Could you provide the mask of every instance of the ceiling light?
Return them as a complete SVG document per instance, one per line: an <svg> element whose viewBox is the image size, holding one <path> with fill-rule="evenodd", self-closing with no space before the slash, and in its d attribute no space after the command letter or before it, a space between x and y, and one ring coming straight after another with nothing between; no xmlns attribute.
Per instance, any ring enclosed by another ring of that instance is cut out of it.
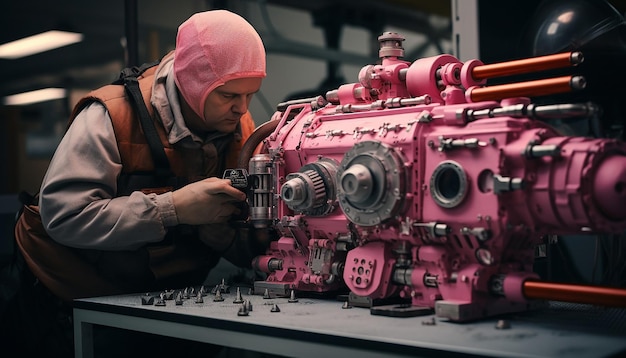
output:
<svg viewBox="0 0 626 358"><path fill-rule="evenodd" d="M65 46L82 41L83 37L83 34L54 30L49 31L0 45L0 58L11 59L15 59L46 51Z"/></svg>
<svg viewBox="0 0 626 358"><path fill-rule="evenodd" d="M60 88L47 88L38 90L11 95L4 98L4 105L23 105L57 99L65 98L67 95L66 89Z"/></svg>

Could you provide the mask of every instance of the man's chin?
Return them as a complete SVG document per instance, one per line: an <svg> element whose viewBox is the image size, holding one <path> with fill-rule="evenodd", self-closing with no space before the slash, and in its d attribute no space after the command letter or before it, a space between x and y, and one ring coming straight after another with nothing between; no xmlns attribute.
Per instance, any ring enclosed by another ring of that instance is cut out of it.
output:
<svg viewBox="0 0 626 358"><path fill-rule="evenodd" d="M220 132L229 133L235 132L240 121L232 122L234 121L223 122L219 129Z"/></svg>

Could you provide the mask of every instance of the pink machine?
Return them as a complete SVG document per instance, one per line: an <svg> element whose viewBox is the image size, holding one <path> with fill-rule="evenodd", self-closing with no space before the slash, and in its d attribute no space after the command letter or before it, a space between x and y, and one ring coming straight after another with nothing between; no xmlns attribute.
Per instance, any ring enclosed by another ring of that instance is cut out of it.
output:
<svg viewBox="0 0 626 358"><path fill-rule="evenodd" d="M623 289L543 283L533 271L535 249L549 235L621 233L626 229L626 144L618 140L565 136L541 119L592 117L600 110L592 103L534 105L529 98L579 90L585 87L585 78L576 75L485 87L486 79L576 66L583 60L582 53L575 52L486 65L477 60L463 62L447 54L406 62L403 58L402 36L392 32L380 35L380 64L362 67L357 83L346 84L319 97L281 103L272 119L253 133L239 161L247 169L251 185L249 191L250 223L257 227L271 227L280 234L264 255L256 258L252 265L268 275L264 281L255 282L255 291L286 297L293 291L319 293L348 292L352 301L374 303L396 298L403 303L384 304L385 315L410 315L426 309L452 321L464 321L532 308L545 299L568 300L569 296L610 304L626 301Z"/></svg>

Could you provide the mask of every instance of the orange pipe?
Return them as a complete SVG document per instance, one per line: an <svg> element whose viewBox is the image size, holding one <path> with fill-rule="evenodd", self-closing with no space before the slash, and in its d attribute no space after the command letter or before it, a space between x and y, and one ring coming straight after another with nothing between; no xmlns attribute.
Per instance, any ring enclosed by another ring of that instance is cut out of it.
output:
<svg viewBox="0 0 626 358"><path fill-rule="evenodd" d="M486 87L477 87L469 89L469 98L474 102L490 100L497 100L505 98L524 97L531 97L548 95L573 91L572 82L573 75L553 78L522 82L509 84L497 85Z"/></svg>
<svg viewBox="0 0 626 358"><path fill-rule="evenodd" d="M523 283L523 292L526 298L531 299L542 299L569 302L600 305L614 307L626 307L626 289L606 287L546 282L528 280Z"/></svg>
<svg viewBox="0 0 626 358"><path fill-rule="evenodd" d="M471 76L476 80L481 80L495 77L521 74L565 67L574 66L582 62L582 54L575 52L564 53L542 56L531 58L477 66L472 69Z"/></svg>

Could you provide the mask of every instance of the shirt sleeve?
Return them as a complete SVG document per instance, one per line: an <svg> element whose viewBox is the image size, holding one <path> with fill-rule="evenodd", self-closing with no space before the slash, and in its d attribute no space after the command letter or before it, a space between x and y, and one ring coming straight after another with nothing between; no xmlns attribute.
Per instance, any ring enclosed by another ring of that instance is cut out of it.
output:
<svg viewBox="0 0 626 358"><path fill-rule="evenodd" d="M117 197L117 181L122 169L121 160L110 117L104 106L98 103L93 103L84 109L75 119L67 131L56 150L42 183L39 202L42 221L48 233L55 241L71 247L104 250L132 250L147 243L161 241L167 232L167 227L178 223L173 205L171 192L160 194L147 194L137 191L128 196Z"/></svg>

